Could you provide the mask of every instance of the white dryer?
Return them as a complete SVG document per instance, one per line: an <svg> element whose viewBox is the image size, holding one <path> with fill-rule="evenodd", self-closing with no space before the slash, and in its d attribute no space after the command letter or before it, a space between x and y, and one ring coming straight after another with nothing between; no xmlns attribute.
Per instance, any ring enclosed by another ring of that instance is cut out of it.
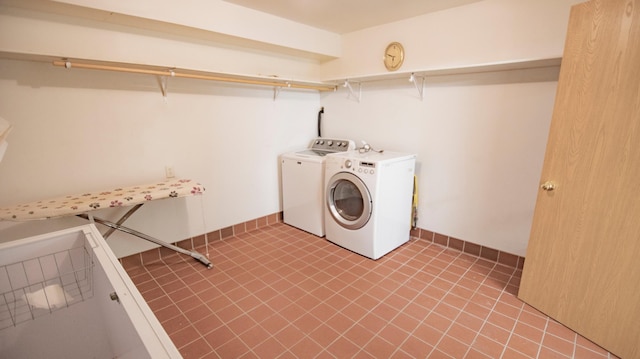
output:
<svg viewBox="0 0 640 359"><path fill-rule="evenodd" d="M363 152L356 150L328 155L325 164L325 180L326 190L325 223L326 239L347 249L373 259L378 259L409 240L411 225L411 212L413 196L413 182L416 155L385 151L381 153L373 151Z"/></svg>
<svg viewBox="0 0 640 359"><path fill-rule="evenodd" d="M281 155L282 194L283 216L283 222L321 237L325 236L324 213L324 190L325 156L332 153L349 151L355 149L355 144L352 140L321 138L317 138L312 141L307 149Z"/></svg>

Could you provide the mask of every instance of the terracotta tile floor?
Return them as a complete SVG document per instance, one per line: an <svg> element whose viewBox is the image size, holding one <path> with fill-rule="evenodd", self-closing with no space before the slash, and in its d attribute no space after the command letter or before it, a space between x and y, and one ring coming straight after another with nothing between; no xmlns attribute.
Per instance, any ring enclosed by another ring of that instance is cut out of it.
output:
<svg viewBox="0 0 640 359"><path fill-rule="evenodd" d="M184 358L599 358L614 358L609 353L525 304L516 298L521 271L449 249L427 241L413 238L405 245L376 261L355 254L327 241L278 222L274 225L208 244L214 268L209 270L189 257L178 254L144 265L126 269Z"/></svg>

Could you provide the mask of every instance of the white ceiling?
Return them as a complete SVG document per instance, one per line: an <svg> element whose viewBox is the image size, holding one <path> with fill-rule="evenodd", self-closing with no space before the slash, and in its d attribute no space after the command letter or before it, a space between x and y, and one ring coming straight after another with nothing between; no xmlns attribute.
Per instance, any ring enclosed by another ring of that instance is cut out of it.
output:
<svg viewBox="0 0 640 359"><path fill-rule="evenodd" d="M482 0L224 0L224 1L291 20L297 22L336 33L341 34L409 18L432 12L468 4Z"/></svg>

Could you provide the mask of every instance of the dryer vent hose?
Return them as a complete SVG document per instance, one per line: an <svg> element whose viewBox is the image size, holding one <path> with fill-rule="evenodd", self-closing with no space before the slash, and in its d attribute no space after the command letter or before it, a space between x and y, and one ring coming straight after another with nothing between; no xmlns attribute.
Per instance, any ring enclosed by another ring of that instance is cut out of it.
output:
<svg viewBox="0 0 640 359"><path fill-rule="evenodd" d="M418 214L418 186L417 177L418 176L414 175L413 182L413 196L412 201L411 222L411 228L416 230L417 226Z"/></svg>

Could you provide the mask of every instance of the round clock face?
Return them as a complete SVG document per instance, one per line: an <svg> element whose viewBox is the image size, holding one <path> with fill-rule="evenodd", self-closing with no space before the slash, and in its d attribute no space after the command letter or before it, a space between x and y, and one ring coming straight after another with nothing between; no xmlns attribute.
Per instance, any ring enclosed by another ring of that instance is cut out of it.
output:
<svg viewBox="0 0 640 359"><path fill-rule="evenodd" d="M391 71L394 71L400 68L404 60L404 48L400 43L396 42L391 42L386 48L384 54L384 64L387 69Z"/></svg>

